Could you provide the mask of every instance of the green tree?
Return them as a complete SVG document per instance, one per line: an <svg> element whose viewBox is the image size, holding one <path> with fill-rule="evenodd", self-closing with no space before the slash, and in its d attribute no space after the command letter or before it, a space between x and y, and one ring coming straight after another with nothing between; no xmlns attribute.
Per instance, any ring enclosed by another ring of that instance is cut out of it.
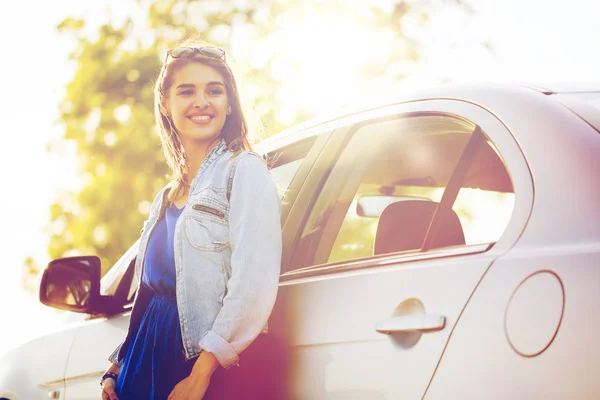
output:
<svg viewBox="0 0 600 400"><path fill-rule="evenodd" d="M158 73L165 50L183 38L196 33L218 45L239 50L235 33L241 31L252 38L249 51L237 51L233 70L251 89L241 95L258 115L268 135L311 117L313 111L299 107L283 123L277 115L290 93L281 93L286 79L303 80L299 64L305 57L321 56L313 62L325 65L330 61L327 54L336 57L336 48L327 49L325 56L319 40L313 40L293 57L282 51L285 44L276 40L295 20L310 31L314 15L341 18L356 26L372 30L385 29L393 35L385 64L363 57L364 48L352 49L360 60L365 81L384 78L391 81L403 78L405 74L393 66L407 61L416 62L419 57L419 44L404 34L404 21L408 16L425 21L435 2L431 0L408 2L391 0L386 4L356 7L352 1L286 0L273 1L257 0L236 1L208 0L195 1L173 0L153 0L149 1L128 1L133 11L119 24L110 18L91 35L85 21L68 18L59 25L60 31L76 39L77 45L71 56L77 67L61 107L62 119L65 129L64 140L75 143L80 163L80 173L84 182L81 190L61 196L51 208L52 224L64 227L51 236L49 250L52 259L73 252L101 255L104 273L137 238L153 196L166 182L167 169L154 123L152 84ZM283 78L276 73L282 65L297 75ZM329 31L318 32L324 37L335 33L336 26L331 26ZM315 87L315 96L327 96ZM460 6L460 0L447 0ZM262 58L256 56L261 50Z"/></svg>

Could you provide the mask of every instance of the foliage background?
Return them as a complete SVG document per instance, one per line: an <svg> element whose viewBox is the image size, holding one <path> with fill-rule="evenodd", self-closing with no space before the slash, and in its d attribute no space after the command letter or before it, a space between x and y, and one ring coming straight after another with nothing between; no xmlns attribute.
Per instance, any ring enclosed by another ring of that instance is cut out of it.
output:
<svg viewBox="0 0 600 400"><path fill-rule="evenodd" d="M152 85L158 73L165 51L184 38L195 34L227 50L256 140L311 117L322 110L360 103L354 96L364 96L367 103L392 94L400 81L408 76L420 58L420 43L406 32L405 26L426 25L432 8L445 3L468 15L472 10L459 0L374 1L370 2L302 0L187 1L175 0L128 1L131 12L124 21L117 23L109 19L90 36L82 19L66 18L58 27L61 32L76 39L78 43L71 56L78 66L61 105L61 118L64 125L64 137L50 144L51 152L69 142L75 145L79 161L81 184L78 190L61 193L51 208L51 237L48 251L51 258L80 254L99 254L105 272L136 239L155 193L166 184L167 169L154 123ZM334 87L328 84L337 74L347 79L346 84ZM33 276L39 268L28 258L26 275ZM333 105L327 102L327 97L340 99L340 90L347 100ZM298 89L309 85L308 97ZM359 32L371 32L367 39Z"/></svg>

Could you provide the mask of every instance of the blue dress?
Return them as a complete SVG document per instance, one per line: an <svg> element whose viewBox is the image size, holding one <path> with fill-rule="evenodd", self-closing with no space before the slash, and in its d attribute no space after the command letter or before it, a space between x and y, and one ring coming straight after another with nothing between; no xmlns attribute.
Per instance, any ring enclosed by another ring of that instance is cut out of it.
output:
<svg viewBox="0 0 600 400"><path fill-rule="evenodd" d="M118 377L116 390L120 400L138 399L165 400L176 384L189 375L196 359L185 361L176 300L174 250L174 233L175 225L183 210L171 205L166 208L165 215L154 228L149 240L144 263L142 284L154 293L146 309L137 332L129 343Z"/></svg>
<svg viewBox="0 0 600 400"><path fill-rule="evenodd" d="M120 400L166 400L177 383L189 376L197 358L185 361L176 299L174 251L174 233L175 225L183 210L171 205L166 208L165 217L158 222L150 236L144 262L142 282L137 295L143 292L141 304L147 304L138 324L136 320L124 346L125 352L122 365L117 380L116 391ZM227 370L220 368L212 375L208 389L202 400L285 400L284 389L286 372L285 351L271 335L260 335L240 356L241 366Z"/></svg>

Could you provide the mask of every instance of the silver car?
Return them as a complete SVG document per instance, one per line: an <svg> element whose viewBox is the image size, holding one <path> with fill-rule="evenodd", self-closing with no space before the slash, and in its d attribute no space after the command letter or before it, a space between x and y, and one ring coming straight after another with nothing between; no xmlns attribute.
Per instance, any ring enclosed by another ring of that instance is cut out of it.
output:
<svg viewBox="0 0 600 400"><path fill-rule="evenodd" d="M599 398L600 324L600 87L587 87L449 86L422 92L385 105L299 125L261 142L256 149L272 163L272 173L282 192L284 253L278 300L270 321L271 333L282 340L289 371L289 399L462 399ZM0 366L0 398L30 398L98 399L98 379L107 365L106 357L125 336L135 284L131 273L136 243L98 284L98 265L94 257L80 258L76 283L69 286L75 301L52 301L46 295L53 282L52 267L69 264L69 260L55 260L45 271L39 294L47 304L79 312L79 321L65 330L16 349ZM37 351L36 368L21 368L19 355ZM54 345L52 353L38 351Z"/></svg>

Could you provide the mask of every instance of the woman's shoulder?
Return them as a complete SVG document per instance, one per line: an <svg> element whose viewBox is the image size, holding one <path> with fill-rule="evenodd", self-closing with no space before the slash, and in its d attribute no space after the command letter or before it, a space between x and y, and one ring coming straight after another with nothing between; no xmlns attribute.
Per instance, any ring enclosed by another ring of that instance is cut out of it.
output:
<svg viewBox="0 0 600 400"><path fill-rule="evenodd" d="M249 150L241 150L243 151L234 152L230 151L228 152L227 163L231 165L232 169L235 170L241 164L250 168L262 168L264 165L266 168L266 162L263 157L259 154L253 151Z"/></svg>
<svg viewBox="0 0 600 400"><path fill-rule="evenodd" d="M227 157L229 162L240 162L238 161L247 157L251 157L253 156L261 160L264 160L262 156L254 151L252 150L242 150L236 151L228 150L227 153L228 157Z"/></svg>
<svg viewBox="0 0 600 400"><path fill-rule="evenodd" d="M262 156L253 151L244 150L236 153L231 152L228 158L228 182L230 186L233 180L253 182L258 179L264 179L264 177L271 176L266 162Z"/></svg>

